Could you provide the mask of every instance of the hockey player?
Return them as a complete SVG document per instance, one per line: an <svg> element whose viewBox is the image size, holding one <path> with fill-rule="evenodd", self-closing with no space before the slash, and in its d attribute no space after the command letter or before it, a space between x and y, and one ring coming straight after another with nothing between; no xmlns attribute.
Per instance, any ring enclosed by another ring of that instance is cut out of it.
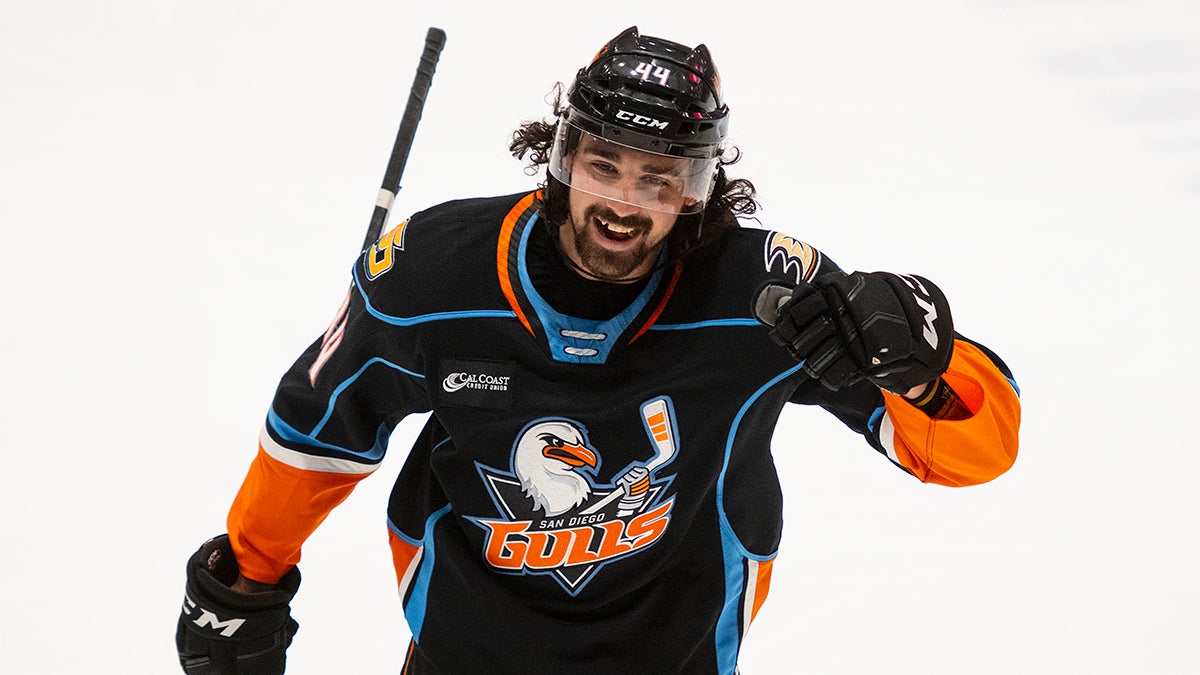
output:
<svg viewBox="0 0 1200 675"><path fill-rule="evenodd" d="M404 673L735 673L741 641L767 593L782 526L781 490L770 453L772 431L787 402L823 407L895 465L922 481L951 486L979 484L1006 472L1016 457L1020 408L1011 372L994 353L955 331L945 295L927 278L883 272L844 272L821 251L782 233L737 226L756 209L754 185L724 172L739 156L725 142L728 114L710 51L640 34L632 27L609 42L576 76L551 121L527 123L514 134L512 151L547 171L541 188L524 194L450 202L422 211L388 232L354 264L348 294L330 325L282 378L261 432L259 450L227 517L228 534L210 539L191 557L176 642L187 673L280 673L296 626L288 606L298 587L301 545L332 509L380 464L397 421L413 413L431 413L394 485L386 517L398 585L411 635Z"/></svg>

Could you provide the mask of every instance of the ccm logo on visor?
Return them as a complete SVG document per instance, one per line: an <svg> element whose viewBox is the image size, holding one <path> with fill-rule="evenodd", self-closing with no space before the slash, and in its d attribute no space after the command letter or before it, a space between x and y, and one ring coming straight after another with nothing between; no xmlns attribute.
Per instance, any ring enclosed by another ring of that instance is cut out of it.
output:
<svg viewBox="0 0 1200 675"><path fill-rule="evenodd" d="M624 110L619 110L616 114L616 119L624 121L629 121L637 125L652 128L665 129L670 125L665 121L661 121L635 113Z"/></svg>

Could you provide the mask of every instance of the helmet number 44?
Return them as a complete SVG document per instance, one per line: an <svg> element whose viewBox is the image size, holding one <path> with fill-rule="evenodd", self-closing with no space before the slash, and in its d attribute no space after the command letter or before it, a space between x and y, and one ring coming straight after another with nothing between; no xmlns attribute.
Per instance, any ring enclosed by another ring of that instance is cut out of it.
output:
<svg viewBox="0 0 1200 675"><path fill-rule="evenodd" d="M655 78L662 86L668 86L671 70L661 66L657 66L647 62L639 62L637 66L634 68L634 72L640 75L643 81L648 81Z"/></svg>

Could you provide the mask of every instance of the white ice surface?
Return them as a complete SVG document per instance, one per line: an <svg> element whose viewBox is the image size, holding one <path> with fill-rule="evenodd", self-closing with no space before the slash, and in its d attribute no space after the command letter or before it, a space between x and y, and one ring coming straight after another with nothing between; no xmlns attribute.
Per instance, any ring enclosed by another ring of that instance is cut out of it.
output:
<svg viewBox="0 0 1200 675"><path fill-rule="evenodd" d="M986 486L954 491L910 481L820 411L790 410L780 424L775 453L785 486L787 526L770 596L744 645L742 673L1200 673L1195 657L1200 452L1191 430L1192 352L1199 347L1194 228L1200 223L1200 4L1189 0L966 0L587 4L475 2L207 2L46 0L0 6L0 406L3 453L0 493L0 673L177 673L172 641L186 558L204 537L222 531L277 378L323 328L345 293L347 270L364 232L427 27L443 27L448 39L395 210L399 215L454 197L508 193L534 184L505 150L512 128L548 113L545 96L623 27L709 46L721 70L743 161L732 169L760 188L763 225L805 238L848 268L921 272L947 289L959 329L999 351L1019 376L1025 405L1021 457L1011 473ZM386 544L382 505L419 419L397 431L395 452L306 545L290 673L397 673L406 639Z"/></svg>

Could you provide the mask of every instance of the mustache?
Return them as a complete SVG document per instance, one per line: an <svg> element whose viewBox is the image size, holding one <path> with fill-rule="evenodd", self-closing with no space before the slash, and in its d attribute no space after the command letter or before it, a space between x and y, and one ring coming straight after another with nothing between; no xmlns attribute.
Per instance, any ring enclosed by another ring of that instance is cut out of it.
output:
<svg viewBox="0 0 1200 675"><path fill-rule="evenodd" d="M612 224L616 224L621 226L643 230L651 228L653 224L652 219L647 216L640 214L635 214L624 217L619 216L609 208L601 205L594 204L587 207L584 215L589 219L596 218Z"/></svg>

